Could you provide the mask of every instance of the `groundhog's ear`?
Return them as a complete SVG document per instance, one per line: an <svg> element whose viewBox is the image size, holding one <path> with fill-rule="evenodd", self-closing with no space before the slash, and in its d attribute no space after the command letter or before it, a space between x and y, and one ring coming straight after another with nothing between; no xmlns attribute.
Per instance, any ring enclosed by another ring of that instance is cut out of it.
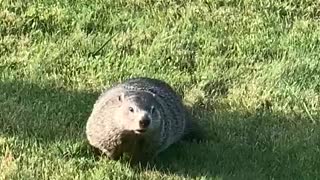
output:
<svg viewBox="0 0 320 180"><path fill-rule="evenodd" d="M124 93L122 93L118 96L118 100L121 102L123 102L124 98Z"/></svg>

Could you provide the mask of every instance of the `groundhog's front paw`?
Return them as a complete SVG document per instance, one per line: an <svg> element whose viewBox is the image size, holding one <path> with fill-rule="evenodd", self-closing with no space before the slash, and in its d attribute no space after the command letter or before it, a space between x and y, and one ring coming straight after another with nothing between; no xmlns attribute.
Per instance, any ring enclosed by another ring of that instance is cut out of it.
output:
<svg viewBox="0 0 320 180"><path fill-rule="evenodd" d="M154 155L146 153L142 153L140 154L135 154L135 155L131 157L130 162L130 164L135 165L140 164L142 166L146 166L148 164L152 163L154 158Z"/></svg>
<svg viewBox="0 0 320 180"><path fill-rule="evenodd" d="M108 152L107 155L109 158L109 159L117 161L120 159L122 154L118 152L110 152L112 153Z"/></svg>

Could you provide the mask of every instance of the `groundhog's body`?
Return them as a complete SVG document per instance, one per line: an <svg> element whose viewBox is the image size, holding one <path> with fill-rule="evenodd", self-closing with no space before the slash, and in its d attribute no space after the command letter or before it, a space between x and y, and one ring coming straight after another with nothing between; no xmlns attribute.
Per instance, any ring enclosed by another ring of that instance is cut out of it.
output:
<svg viewBox="0 0 320 180"><path fill-rule="evenodd" d="M103 152L112 159L119 159L123 153L127 153L131 157L133 161L147 161L152 159L159 153L191 132L191 121L179 95L166 83L157 79L145 78L134 78L111 87L101 94L94 106L92 113L89 118L87 123L86 132L89 143Z"/></svg>

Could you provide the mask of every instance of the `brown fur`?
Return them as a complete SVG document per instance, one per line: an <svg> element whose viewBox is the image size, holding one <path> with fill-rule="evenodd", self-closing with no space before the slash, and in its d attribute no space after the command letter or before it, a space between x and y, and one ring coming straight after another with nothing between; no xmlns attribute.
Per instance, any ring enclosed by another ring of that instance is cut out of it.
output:
<svg viewBox="0 0 320 180"><path fill-rule="evenodd" d="M106 90L98 99L87 122L86 133L90 144L105 154L111 159L118 160L124 154L128 154L132 162L140 162L144 163L152 159L172 144L185 137L191 138L187 135L192 135L193 127L198 127L191 120L180 98L169 85L162 81L154 79L144 78L137 78L114 86ZM139 121L146 117L151 120L150 125L145 129L140 128Z"/></svg>

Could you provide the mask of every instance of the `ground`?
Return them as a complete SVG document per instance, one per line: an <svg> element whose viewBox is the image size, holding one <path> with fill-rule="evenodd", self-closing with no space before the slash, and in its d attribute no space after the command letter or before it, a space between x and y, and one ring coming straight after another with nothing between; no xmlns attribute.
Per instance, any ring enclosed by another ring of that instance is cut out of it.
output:
<svg viewBox="0 0 320 180"><path fill-rule="evenodd" d="M0 179L212 179L319 179L320 175L320 94L320 19L319 2L311 0L237 0L185 0L118 0L87 0L56 0L2 0L0 6ZM208 133L208 140L199 144L192 142L179 142L160 155L153 166L141 168L128 166L124 161L111 161L93 154L85 142L84 127L94 102L101 91L113 83L135 76L147 76L165 80L175 88L192 108L194 117Z"/></svg>

